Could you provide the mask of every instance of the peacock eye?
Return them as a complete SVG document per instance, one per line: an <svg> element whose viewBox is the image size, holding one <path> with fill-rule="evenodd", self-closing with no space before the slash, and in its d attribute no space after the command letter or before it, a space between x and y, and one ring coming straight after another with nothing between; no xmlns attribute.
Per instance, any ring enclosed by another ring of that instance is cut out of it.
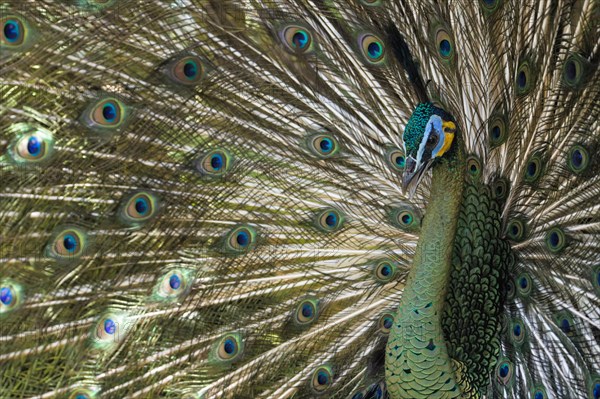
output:
<svg viewBox="0 0 600 399"><path fill-rule="evenodd" d="M86 249L87 243L86 234L82 231L76 228L68 228L58 233L48 245L48 254L57 259L71 259L80 257Z"/></svg>
<svg viewBox="0 0 600 399"><path fill-rule="evenodd" d="M308 149L309 149L311 153L322 159L330 158L337 154L340 148L337 140L330 134L317 134L308 137L307 140Z"/></svg>
<svg viewBox="0 0 600 399"><path fill-rule="evenodd" d="M322 392L328 389L332 383L333 374L331 369L327 366L319 366L314 372L311 380L313 389L318 392Z"/></svg>
<svg viewBox="0 0 600 399"><path fill-rule="evenodd" d="M23 291L21 286L15 282L11 280L0 280L0 317L4 313L6 313L15 309L20 306L23 301Z"/></svg>
<svg viewBox="0 0 600 399"><path fill-rule="evenodd" d="M294 321L298 324L302 325L306 325L311 323L315 321L318 314L318 301L310 299L306 299L299 304L296 308L294 316Z"/></svg>
<svg viewBox="0 0 600 399"><path fill-rule="evenodd" d="M359 47L363 55L368 62L372 64L381 64L385 59L385 49L383 41L377 36L373 34L365 34L359 37Z"/></svg>
<svg viewBox="0 0 600 399"><path fill-rule="evenodd" d="M204 61L196 56L187 56L178 60L171 65L167 71L168 76L177 83L188 85L194 85L203 80L206 76L206 69Z"/></svg>
<svg viewBox="0 0 600 399"><path fill-rule="evenodd" d="M23 124L14 125L15 130L23 130L28 132L20 136L12 145L8 151L13 161L20 164L38 164L49 159L53 152L54 146L54 142L52 137L52 133L44 129Z"/></svg>
<svg viewBox="0 0 600 399"><path fill-rule="evenodd" d="M580 145L575 145L570 149L568 157L568 166L571 171L576 174L583 173L588 167L590 162L590 158L589 153L586 148Z"/></svg>
<svg viewBox="0 0 600 399"><path fill-rule="evenodd" d="M156 197L152 194L148 192L138 192L127 199L123 204L121 208L120 215L122 221L130 225L140 225L155 216L158 210L158 202Z"/></svg>
<svg viewBox="0 0 600 399"><path fill-rule="evenodd" d="M281 32L280 36L287 50L293 53L300 54L307 54L313 50L313 36L310 30L304 27L295 25L284 27Z"/></svg>
<svg viewBox="0 0 600 399"><path fill-rule="evenodd" d="M386 160L389 165L394 169L399 171L403 171L406 165L406 159L402 150L398 149L392 149L387 151L386 156Z"/></svg>
<svg viewBox="0 0 600 399"><path fill-rule="evenodd" d="M532 392L532 399L548 399L548 397L546 391L544 387L538 385L538 386L535 387Z"/></svg>
<svg viewBox="0 0 600 399"><path fill-rule="evenodd" d="M374 270L375 278L380 282L384 283L389 281L393 279L395 275L396 271L396 267L393 262L387 260L383 260L376 264Z"/></svg>
<svg viewBox="0 0 600 399"><path fill-rule="evenodd" d="M216 149L204 154L200 159L196 161L196 167L199 172L206 176L217 177L224 176L231 168L233 158L227 150L221 149Z"/></svg>
<svg viewBox="0 0 600 399"><path fill-rule="evenodd" d="M248 251L254 247L256 239L256 234L255 230L248 226L241 226L233 230L228 234L226 242L228 250L235 253L242 253Z"/></svg>
<svg viewBox="0 0 600 399"><path fill-rule="evenodd" d="M553 253L557 253L561 251L565 246L567 241L564 232L558 227L554 227L547 233L546 238L546 244L548 249Z"/></svg>
<svg viewBox="0 0 600 399"><path fill-rule="evenodd" d="M496 376L498 381L503 385L507 385L511 380L513 376L514 371L514 367L512 363L508 359L504 359L500 361L496 367Z"/></svg>
<svg viewBox="0 0 600 399"><path fill-rule="evenodd" d="M521 345L525 341L526 333L525 326L522 321L517 319L512 322L510 328L510 335L512 342L516 345Z"/></svg>
<svg viewBox="0 0 600 399"><path fill-rule="evenodd" d="M344 218L342 214L336 210L331 208L329 208L317 214L317 227L326 232L332 232L339 229L342 225L344 221Z"/></svg>
<svg viewBox="0 0 600 399"><path fill-rule="evenodd" d="M238 358L242 352L243 346L242 338L239 334L231 333L224 336L218 343L216 349L216 354L218 359L222 361L227 361L231 362Z"/></svg>
<svg viewBox="0 0 600 399"><path fill-rule="evenodd" d="M9 15L0 18L0 25L2 29L0 33L0 44L4 49L11 50L22 50L29 46L32 42L32 34L34 33L32 27L25 18L15 15Z"/></svg>
<svg viewBox="0 0 600 399"><path fill-rule="evenodd" d="M389 334L394 322L394 316L390 313L385 313L379 318L378 325L379 331L385 334Z"/></svg>

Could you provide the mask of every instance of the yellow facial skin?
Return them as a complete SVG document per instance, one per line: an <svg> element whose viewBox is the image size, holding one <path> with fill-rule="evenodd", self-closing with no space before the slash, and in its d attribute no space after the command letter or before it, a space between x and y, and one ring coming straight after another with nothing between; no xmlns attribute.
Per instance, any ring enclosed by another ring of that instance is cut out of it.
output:
<svg viewBox="0 0 600 399"><path fill-rule="evenodd" d="M436 155L436 157L442 156L451 146L452 142L454 138L454 134L456 130L456 126L454 122L448 121L443 121L442 126L445 134L445 138L444 143L442 147Z"/></svg>

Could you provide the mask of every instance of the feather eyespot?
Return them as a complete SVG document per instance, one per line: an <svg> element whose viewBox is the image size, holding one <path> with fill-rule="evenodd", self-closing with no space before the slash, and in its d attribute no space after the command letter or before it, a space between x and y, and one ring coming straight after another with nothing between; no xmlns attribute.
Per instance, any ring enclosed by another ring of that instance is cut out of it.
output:
<svg viewBox="0 0 600 399"><path fill-rule="evenodd" d="M411 231L419 229L421 224L421 215L418 210L408 205L401 204L399 205L393 205L389 215L391 223L397 227L407 231Z"/></svg>
<svg viewBox="0 0 600 399"><path fill-rule="evenodd" d="M537 385L532 389L531 394L531 399L548 399L548 397L545 388L541 386Z"/></svg>
<svg viewBox="0 0 600 399"><path fill-rule="evenodd" d="M517 277L516 284L516 286L518 294L522 297L528 297L531 293L533 289L533 283L531 278L528 273L524 273Z"/></svg>
<svg viewBox="0 0 600 399"><path fill-rule="evenodd" d="M52 155L54 147L54 143L52 133L43 128L35 127L25 124L19 124L14 126L14 130L25 132L18 137L10 147L9 154L14 162L21 164L38 164L47 161Z"/></svg>
<svg viewBox="0 0 600 399"><path fill-rule="evenodd" d="M226 335L218 341L216 348L216 355L219 360L224 361L232 362L239 358L243 350L243 342L240 334L234 333L226 334Z"/></svg>
<svg viewBox="0 0 600 399"><path fill-rule="evenodd" d="M68 398L71 399L92 399L96 398L96 396L95 392L88 389L83 389L79 388L81 389L77 389L70 394Z"/></svg>
<svg viewBox="0 0 600 399"><path fill-rule="evenodd" d="M147 192L138 192L128 198L121 207L120 216L124 223L131 225L140 225L146 222L155 216L158 211L158 200L154 194Z"/></svg>
<svg viewBox="0 0 600 399"><path fill-rule="evenodd" d="M477 158L472 156L468 158L467 163L467 171L468 175L474 178L478 178L481 174L482 173L482 169L481 164Z"/></svg>
<svg viewBox="0 0 600 399"><path fill-rule="evenodd" d="M32 43L32 38L34 35L34 29L24 17L16 15L5 15L0 20L0 25L3 29L0 33L0 46L6 50L13 51L23 50L26 48Z"/></svg>
<svg viewBox="0 0 600 399"><path fill-rule="evenodd" d="M522 95L527 94L531 89L533 85L533 77L531 68L528 62L523 62L518 69L515 78L515 83L517 94Z"/></svg>
<svg viewBox="0 0 600 399"><path fill-rule="evenodd" d="M48 245L47 250L48 255L59 260L69 260L79 258L84 252L87 246L87 237L84 231L77 228L68 228L61 231L52 239Z"/></svg>
<svg viewBox="0 0 600 399"><path fill-rule="evenodd" d="M306 299L301 302L296 308L294 314L294 321L298 324L303 325L307 325L313 323L316 319L318 315L318 301L313 299Z"/></svg>
<svg viewBox="0 0 600 399"><path fill-rule="evenodd" d="M567 311L563 311L558 313L554 316L554 320L558 328L566 335L571 336L576 332L574 321L571 315Z"/></svg>
<svg viewBox="0 0 600 399"><path fill-rule="evenodd" d="M495 147L503 144L506 140L508 135L507 132L507 126L506 122L503 117L497 115L492 117L489 123L489 132L490 142L491 146Z"/></svg>
<svg viewBox="0 0 600 399"><path fill-rule="evenodd" d="M354 394L351 399L364 399L364 393L362 392L358 392Z"/></svg>
<svg viewBox="0 0 600 399"><path fill-rule="evenodd" d="M514 372L514 365L507 359L503 359L499 361L496 367L496 377L498 382L503 385L506 385L512 380Z"/></svg>
<svg viewBox="0 0 600 399"><path fill-rule="evenodd" d="M403 150L393 148L387 151L386 156L386 160L388 164L394 169L401 172L403 172L406 165L406 159Z"/></svg>
<svg viewBox="0 0 600 399"><path fill-rule="evenodd" d="M281 30L280 37L287 50L292 53L299 54L306 54L312 52L314 49L314 44L313 35L311 31L305 27L296 25L290 25L285 27Z"/></svg>
<svg viewBox="0 0 600 399"><path fill-rule="evenodd" d="M234 229L228 234L226 242L229 250L234 253L241 253L246 252L250 250L254 247L256 239L256 231L252 228L248 226L241 226Z"/></svg>
<svg viewBox="0 0 600 399"><path fill-rule="evenodd" d="M454 56L454 41L450 35L446 30L442 28L438 28L435 34L435 41L438 54L444 61L450 61Z"/></svg>
<svg viewBox="0 0 600 399"><path fill-rule="evenodd" d="M529 159L525 167L524 176L524 181L531 184L536 182L540 177L542 173L542 161L540 157L535 155Z"/></svg>
<svg viewBox="0 0 600 399"><path fill-rule="evenodd" d="M585 80L585 78L588 74L588 70L589 62L578 54L571 54L565 61L564 66L563 64L562 79L563 83L568 87L572 89L576 89L580 87Z"/></svg>
<svg viewBox="0 0 600 399"><path fill-rule="evenodd" d="M92 331L91 339L96 348L101 349L107 349L111 348L122 341L126 334L129 328L127 324L127 317L125 313L118 313L108 312L99 318Z"/></svg>
<svg viewBox="0 0 600 399"><path fill-rule="evenodd" d="M333 378L333 374L332 369L328 366L323 365L319 367L313 372L311 379L312 387L317 393L321 393L327 390L331 386Z"/></svg>
<svg viewBox="0 0 600 399"><path fill-rule="evenodd" d="M195 85L202 81L206 77L207 73L206 63L199 57L194 55L190 56L186 56L173 62L167 69L167 76L176 83L190 86Z"/></svg>
<svg viewBox="0 0 600 399"><path fill-rule="evenodd" d="M315 135L309 136L307 140L308 148L313 154L322 159L332 158L331 157L338 153L339 149L339 143L332 135L328 134L317 134Z"/></svg>
<svg viewBox="0 0 600 399"><path fill-rule="evenodd" d="M390 313L385 313L379 318L378 323L378 328L381 333L385 334L389 334L393 325L394 321L394 315Z"/></svg>
<svg viewBox="0 0 600 399"><path fill-rule="evenodd" d="M547 248L553 253L557 253L561 251L565 247L566 243L566 237L562 229L558 227L554 227L546 234L546 238L545 240Z"/></svg>
<svg viewBox="0 0 600 399"><path fill-rule="evenodd" d="M0 315L8 312L14 310L22 304L23 300L23 291L22 286L18 284L11 280L2 280L0 283Z"/></svg>
<svg viewBox="0 0 600 399"><path fill-rule="evenodd" d="M507 237L511 240L517 242L522 241L525 236L526 232L526 227L525 222L519 219L515 219L510 221L507 225L506 232Z"/></svg>
<svg viewBox="0 0 600 399"><path fill-rule="evenodd" d="M344 216L338 211L332 208L328 208L317 213L316 221L317 227L323 231L328 232L332 232L340 229L344 222Z"/></svg>
<svg viewBox="0 0 600 399"><path fill-rule="evenodd" d="M358 40L359 48L363 56L368 63L375 65L382 64L385 60L386 56L386 52L384 42L377 36L370 33L360 35Z"/></svg>
<svg viewBox="0 0 600 399"><path fill-rule="evenodd" d="M83 114L83 122L91 129L100 132L117 131L124 126L128 116L128 109L123 102L113 97L107 97L92 103Z"/></svg>
<svg viewBox="0 0 600 399"><path fill-rule="evenodd" d="M516 345L521 345L524 341L526 337L526 331L524 323L520 320L514 320L511 324L510 335L512 342Z"/></svg>
<svg viewBox="0 0 600 399"><path fill-rule="evenodd" d="M580 145L574 145L570 150L568 154L568 166L571 171L576 174L580 174L584 172L588 167L590 162L590 158L588 150L584 147Z"/></svg>
<svg viewBox="0 0 600 399"><path fill-rule="evenodd" d="M504 178L497 178L492 185L492 194L495 199L500 200L505 200L508 195L509 189L509 185L508 181Z"/></svg>
<svg viewBox="0 0 600 399"><path fill-rule="evenodd" d="M397 269L393 261L386 260L382 260L375 265L374 271L374 275L376 279L380 282L385 283L391 281L394 277L396 273Z"/></svg>
<svg viewBox="0 0 600 399"><path fill-rule="evenodd" d="M203 155L196 163L196 167L199 172L206 176L217 177L221 177L228 173L231 168L232 162L232 156L227 150L221 149L215 149Z"/></svg>
<svg viewBox="0 0 600 399"><path fill-rule="evenodd" d="M488 12L492 12L496 10L502 3L502 0L480 0L480 2L483 8Z"/></svg>

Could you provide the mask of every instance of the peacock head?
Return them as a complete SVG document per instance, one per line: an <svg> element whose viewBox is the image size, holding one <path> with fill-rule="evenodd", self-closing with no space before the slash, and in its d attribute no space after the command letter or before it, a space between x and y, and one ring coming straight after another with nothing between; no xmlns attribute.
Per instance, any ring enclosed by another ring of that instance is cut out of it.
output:
<svg viewBox="0 0 600 399"><path fill-rule="evenodd" d="M456 126L451 115L442 109L435 106L431 103L427 102L417 105L406 126L403 135L403 140L405 156L405 165L402 183L404 191L411 185L411 193L415 190L421 180L436 158L442 157L451 147L456 131Z"/></svg>

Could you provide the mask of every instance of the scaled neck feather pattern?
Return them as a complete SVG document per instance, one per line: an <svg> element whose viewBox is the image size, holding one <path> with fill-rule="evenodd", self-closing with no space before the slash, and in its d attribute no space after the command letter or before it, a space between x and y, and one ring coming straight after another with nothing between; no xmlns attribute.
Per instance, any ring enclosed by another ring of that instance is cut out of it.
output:
<svg viewBox="0 0 600 399"><path fill-rule="evenodd" d="M454 369L443 334L441 323L446 290L451 269L453 247L464 184L464 157L459 145L463 143L456 142L457 149L436 164L432 172L431 193L413 263L402 298L395 317L395 322L387 345L386 366L386 378L391 399L436 397L445 398L455 398L461 395Z"/></svg>

